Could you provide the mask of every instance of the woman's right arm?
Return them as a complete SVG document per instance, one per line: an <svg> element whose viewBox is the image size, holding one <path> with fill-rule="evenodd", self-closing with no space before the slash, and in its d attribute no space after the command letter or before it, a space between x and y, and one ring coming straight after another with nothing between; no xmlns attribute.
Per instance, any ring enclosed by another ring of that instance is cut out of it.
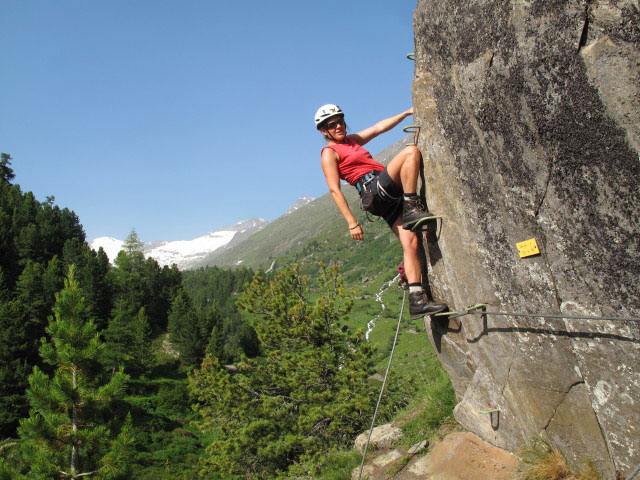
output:
<svg viewBox="0 0 640 480"><path fill-rule="evenodd" d="M331 149L325 148L322 153L322 168L332 197L339 210L347 222L349 227L349 232L354 240L363 240L363 232L362 228L352 213L345 197L340 187L340 181L338 169L338 155Z"/></svg>
<svg viewBox="0 0 640 480"><path fill-rule="evenodd" d="M383 120L370 127L350 136L354 140L360 145L364 145L374 138L381 134L390 130L396 126L407 117L413 114L413 107L404 112L389 118Z"/></svg>

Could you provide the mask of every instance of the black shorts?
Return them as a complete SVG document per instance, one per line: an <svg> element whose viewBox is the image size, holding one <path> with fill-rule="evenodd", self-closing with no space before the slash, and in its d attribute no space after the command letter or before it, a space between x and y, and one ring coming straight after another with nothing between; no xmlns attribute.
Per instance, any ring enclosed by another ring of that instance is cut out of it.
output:
<svg viewBox="0 0 640 480"><path fill-rule="evenodd" d="M374 195L373 207L371 213L384 219L391 228L402 213L403 203L403 189L395 183L389 175L386 168L368 185L372 188Z"/></svg>

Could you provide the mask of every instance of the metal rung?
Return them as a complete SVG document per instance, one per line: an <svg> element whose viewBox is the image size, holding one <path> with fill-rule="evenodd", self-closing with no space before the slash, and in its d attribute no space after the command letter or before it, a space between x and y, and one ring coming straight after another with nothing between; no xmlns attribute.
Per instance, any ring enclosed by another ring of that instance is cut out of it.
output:
<svg viewBox="0 0 640 480"><path fill-rule="evenodd" d="M453 311L449 311L447 312L442 312L434 314L433 316L437 317L440 316L444 316L457 315L461 313L459 312Z"/></svg>
<svg viewBox="0 0 640 480"><path fill-rule="evenodd" d="M448 316L449 319L453 319L468 315L470 313L466 312L461 312L453 311L451 312L443 312L433 315L436 316Z"/></svg>
<svg viewBox="0 0 640 480"><path fill-rule="evenodd" d="M419 138L420 132L420 128L422 128L418 125L410 125L408 126L403 128L403 131L407 133L413 133L413 142L407 144L407 146L417 146Z"/></svg>
<svg viewBox="0 0 640 480"><path fill-rule="evenodd" d="M496 412L500 412L500 409L494 408L490 408L492 409L487 409L479 411L478 414L490 414Z"/></svg>
<svg viewBox="0 0 640 480"><path fill-rule="evenodd" d="M410 53L406 55L407 59L411 60L415 60L415 53L411 52L413 53Z"/></svg>
<svg viewBox="0 0 640 480"><path fill-rule="evenodd" d="M416 223L416 225L421 225L427 221L435 219L441 219L444 217L441 215L435 215L433 216L423 217L419 219Z"/></svg>
<svg viewBox="0 0 640 480"><path fill-rule="evenodd" d="M415 232L424 231L422 226L425 226L427 222L433 220L441 219L444 217L440 215L436 215L434 216L424 217L419 220L411 227L411 231Z"/></svg>
<svg viewBox="0 0 640 480"><path fill-rule="evenodd" d="M484 307L486 308L487 306L487 304L480 303L470 307L465 308L465 312L466 311L469 313L475 313L470 311L475 310L476 310L480 309Z"/></svg>

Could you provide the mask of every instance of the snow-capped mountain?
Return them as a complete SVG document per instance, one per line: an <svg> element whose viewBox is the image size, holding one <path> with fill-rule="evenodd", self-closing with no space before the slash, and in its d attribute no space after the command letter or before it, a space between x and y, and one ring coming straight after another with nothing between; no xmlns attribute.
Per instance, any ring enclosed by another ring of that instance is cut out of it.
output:
<svg viewBox="0 0 640 480"><path fill-rule="evenodd" d="M294 203L285 214L286 215L290 214L291 213L314 200L314 198L310 196L306 196L300 198L295 202Z"/></svg>
<svg viewBox="0 0 640 480"><path fill-rule="evenodd" d="M176 264L182 270L191 268L210 253L218 249L238 242L261 229L270 222L260 218L251 218L237 223L208 233L192 240L178 241L159 241L144 243L143 250L145 257L153 257L161 266ZM102 247L112 263L123 246L124 241L109 237L100 237L95 239L89 244L92 249L97 250Z"/></svg>
<svg viewBox="0 0 640 480"><path fill-rule="evenodd" d="M93 240L89 243L90 248L96 251L101 247L107 255L112 264L114 260L119 252L119 251L123 249L123 241L112 237L100 237Z"/></svg>

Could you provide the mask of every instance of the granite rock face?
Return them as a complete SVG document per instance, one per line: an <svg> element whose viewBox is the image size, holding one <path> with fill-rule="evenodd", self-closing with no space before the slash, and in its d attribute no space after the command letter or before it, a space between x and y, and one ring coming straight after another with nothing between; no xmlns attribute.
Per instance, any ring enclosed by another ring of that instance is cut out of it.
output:
<svg viewBox="0 0 640 480"><path fill-rule="evenodd" d="M414 121L422 127L418 144L424 156L428 210L445 216L438 241L429 243L427 264L433 296L456 310L484 302L488 311L542 313L585 316L640 317L640 9L638 0L599 1L497 0L419 0L415 13L415 76L413 84ZM542 434L561 447L573 462L586 457L596 461L607 478L628 474L640 461L640 322L470 315L448 320L425 319L428 331L460 399L455 414L464 427L499 447L515 452L532 435ZM516 243L535 237L542 254L520 259ZM480 413L490 408L500 411Z"/></svg>

